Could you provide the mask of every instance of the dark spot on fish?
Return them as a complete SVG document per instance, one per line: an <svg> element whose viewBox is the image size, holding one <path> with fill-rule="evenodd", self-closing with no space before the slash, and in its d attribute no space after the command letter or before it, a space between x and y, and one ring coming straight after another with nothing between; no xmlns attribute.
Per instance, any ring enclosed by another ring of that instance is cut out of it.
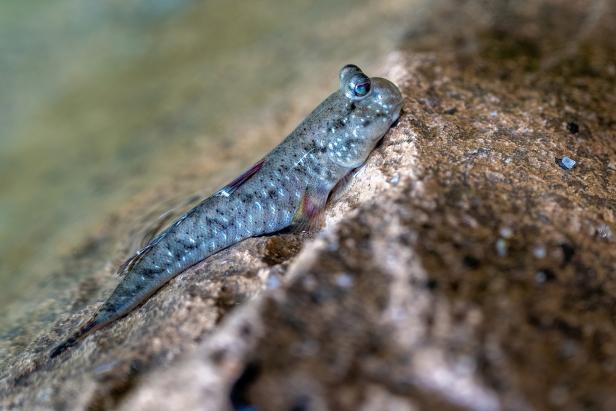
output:
<svg viewBox="0 0 616 411"><path fill-rule="evenodd" d="M362 126L364 127L368 127L371 123L371 121L367 119L364 119L362 122Z"/></svg>
<svg viewBox="0 0 616 411"><path fill-rule="evenodd" d="M356 107L355 103L351 103L350 106L350 111L354 111L356 108Z"/></svg>
<svg viewBox="0 0 616 411"><path fill-rule="evenodd" d="M332 127L335 129L341 129L345 127L345 124L343 120L344 119L338 118L332 122Z"/></svg>
<svg viewBox="0 0 616 411"><path fill-rule="evenodd" d="M269 191L268 189L268 197L272 199L275 198L276 193L274 189L270 189Z"/></svg>
<svg viewBox="0 0 616 411"><path fill-rule="evenodd" d="M142 270L141 274L146 277L152 277L159 273L163 271L164 270L160 267L157 269L152 268L154 267L147 267Z"/></svg>

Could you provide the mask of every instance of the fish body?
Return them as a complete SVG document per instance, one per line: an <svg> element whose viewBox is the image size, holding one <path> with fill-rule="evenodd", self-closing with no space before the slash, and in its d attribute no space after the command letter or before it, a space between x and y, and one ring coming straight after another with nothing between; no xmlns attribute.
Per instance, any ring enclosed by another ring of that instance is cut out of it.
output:
<svg viewBox="0 0 616 411"><path fill-rule="evenodd" d="M54 348L50 354L53 358L90 333L129 313L176 275L213 254L247 238L276 232L294 225L309 225L320 215L333 188L354 170L362 165L375 146L399 116L403 99L397 87L387 79L369 78L355 65L346 65L340 71L340 88L326 99L279 145L242 175L185 214L127 261L120 269L123 279L94 317L69 338Z"/></svg>

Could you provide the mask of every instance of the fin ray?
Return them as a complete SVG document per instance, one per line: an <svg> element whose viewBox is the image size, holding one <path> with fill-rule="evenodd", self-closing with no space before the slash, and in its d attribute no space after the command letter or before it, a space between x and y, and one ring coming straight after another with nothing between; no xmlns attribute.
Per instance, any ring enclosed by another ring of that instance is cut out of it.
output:
<svg viewBox="0 0 616 411"><path fill-rule="evenodd" d="M323 223L324 212L327 201L329 195L329 191L322 189L318 189L314 190L307 190L303 195L301 199L292 221L293 231L313 231L319 228Z"/></svg>
<svg viewBox="0 0 616 411"><path fill-rule="evenodd" d="M218 196L222 196L227 197L230 195L259 171L263 166L265 162L265 159L262 159L247 170L213 195Z"/></svg>

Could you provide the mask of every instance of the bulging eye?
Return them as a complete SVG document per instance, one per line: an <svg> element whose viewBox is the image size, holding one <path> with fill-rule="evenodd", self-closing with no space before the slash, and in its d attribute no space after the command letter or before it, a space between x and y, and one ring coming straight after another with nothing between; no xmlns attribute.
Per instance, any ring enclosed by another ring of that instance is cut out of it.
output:
<svg viewBox="0 0 616 411"><path fill-rule="evenodd" d="M352 100L360 100L370 94L371 90L371 79L363 73L359 67L350 64L343 67L340 71L339 78L340 76L340 89L346 97Z"/></svg>
<svg viewBox="0 0 616 411"><path fill-rule="evenodd" d="M371 88L370 80L369 79L365 81L363 81L355 85L353 91L356 97L363 97L368 94Z"/></svg>

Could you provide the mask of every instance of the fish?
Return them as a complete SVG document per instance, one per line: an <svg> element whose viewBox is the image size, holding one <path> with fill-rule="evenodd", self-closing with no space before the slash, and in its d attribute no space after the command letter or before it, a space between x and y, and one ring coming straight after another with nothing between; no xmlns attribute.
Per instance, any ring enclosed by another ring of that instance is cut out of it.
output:
<svg viewBox="0 0 616 411"><path fill-rule="evenodd" d="M51 350L50 357L56 357L92 333L129 314L175 276L212 255L247 238L275 233L285 229L309 230L318 225L331 193L347 181L364 163L377 144L399 118L403 103L402 93L394 83L384 78L367 76L357 65L347 64L339 70L339 87L320 104L275 148L238 177L184 214L126 261L119 269L122 279L110 296L83 326Z"/></svg>

